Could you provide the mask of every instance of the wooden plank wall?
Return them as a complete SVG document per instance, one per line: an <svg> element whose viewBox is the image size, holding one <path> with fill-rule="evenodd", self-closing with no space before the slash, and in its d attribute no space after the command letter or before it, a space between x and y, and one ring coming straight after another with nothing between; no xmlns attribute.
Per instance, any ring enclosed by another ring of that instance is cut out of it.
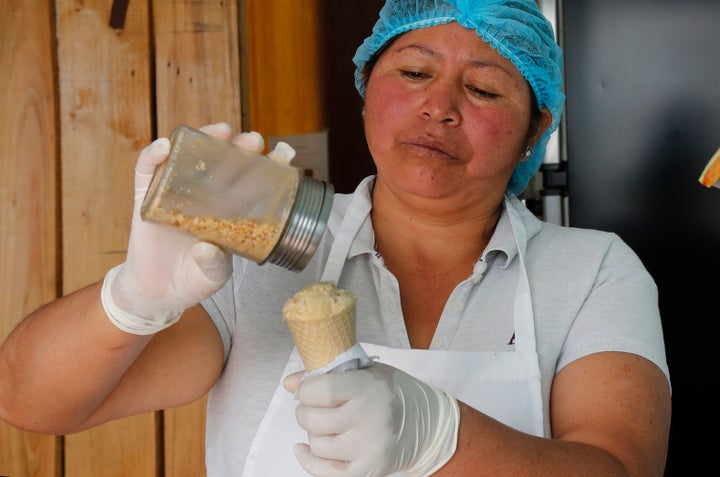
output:
<svg viewBox="0 0 720 477"><path fill-rule="evenodd" d="M322 0L247 0L247 82L249 90L249 127L266 135L280 135L314 133L327 128L327 106L324 101L323 77L326 73L326 59L321 53L326 47L326 27L322 13L324 7Z"/></svg>
<svg viewBox="0 0 720 477"><path fill-rule="evenodd" d="M62 221L62 294L68 293L102 278L108 269L124 260L132 208L132 186L134 162L138 150L152 140L152 65L150 55L149 11L145 2L130 2L125 18L115 29L109 26L111 1L91 0L82 2L56 1L58 82L60 105L59 114ZM133 472L149 476L156 468L156 447L155 416L151 413L106 425L65 438L64 461L66 475L85 476L102 474L117 477Z"/></svg>
<svg viewBox="0 0 720 477"><path fill-rule="evenodd" d="M51 0L1 0L0 5L0 71L4 72L0 96L0 340L4 338L25 314L56 296L58 289L58 247L59 229L57 209L58 159L56 140L57 98L55 88L54 38ZM59 462L60 438L21 432L0 423L0 475L52 477Z"/></svg>
<svg viewBox="0 0 720 477"><path fill-rule="evenodd" d="M60 295L101 279L108 268L124 260L131 214L133 169L138 151L157 136L166 136L180 122L196 127L210 122L227 121L239 129L256 129L269 136L321 131L326 126L320 92L322 66L317 57L320 28L320 0L153 0L148 2L87 0L0 0L0 71L4 71L0 99L0 341L28 312ZM0 474L15 477L204 476L204 419L205 399L191 406L131 417L71 436L49 436L23 432L0 422Z"/></svg>

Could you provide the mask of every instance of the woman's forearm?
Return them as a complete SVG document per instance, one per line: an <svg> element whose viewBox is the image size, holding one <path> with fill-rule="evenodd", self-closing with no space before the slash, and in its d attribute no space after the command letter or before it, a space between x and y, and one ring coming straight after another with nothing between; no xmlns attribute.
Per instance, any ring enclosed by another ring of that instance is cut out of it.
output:
<svg viewBox="0 0 720 477"><path fill-rule="evenodd" d="M107 396L151 338L133 335L118 330L107 318L100 300L100 283L96 283L39 308L24 319L0 347L0 418L12 425L30 431L55 434L68 433L78 429Z"/></svg>

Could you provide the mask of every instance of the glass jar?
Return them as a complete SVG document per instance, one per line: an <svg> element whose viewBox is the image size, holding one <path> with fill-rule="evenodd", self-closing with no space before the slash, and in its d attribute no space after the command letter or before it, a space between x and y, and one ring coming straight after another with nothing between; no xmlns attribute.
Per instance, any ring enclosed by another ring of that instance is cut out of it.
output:
<svg viewBox="0 0 720 477"><path fill-rule="evenodd" d="M236 146L186 126L178 126L170 136L171 149L167 160L157 166L142 205L141 216L144 220L175 226L202 240L215 244L230 252L261 264L269 262L294 271L301 271L312 257L325 229L332 205L334 189L331 184L304 175L302 169L278 162L260 154Z"/></svg>

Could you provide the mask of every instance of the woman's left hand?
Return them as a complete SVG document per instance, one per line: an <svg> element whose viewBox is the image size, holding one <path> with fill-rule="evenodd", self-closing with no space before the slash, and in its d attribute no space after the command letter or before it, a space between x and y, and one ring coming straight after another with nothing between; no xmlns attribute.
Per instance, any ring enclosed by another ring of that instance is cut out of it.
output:
<svg viewBox="0 0 720 477"><path fill-rule="evenodd" d="M291 375L284 382L286 389L294 393L299 403L296 410L298 424L308 433L308 444L297 444L295 454L304 470L317 477L384 476L401 471L410 476L426 476L439 469L452 457L456 448L459 423L459 408L456 400L445 392L420 381L396 368L376 362L367 368L323 375L302 380L302 372Z"/></svg>

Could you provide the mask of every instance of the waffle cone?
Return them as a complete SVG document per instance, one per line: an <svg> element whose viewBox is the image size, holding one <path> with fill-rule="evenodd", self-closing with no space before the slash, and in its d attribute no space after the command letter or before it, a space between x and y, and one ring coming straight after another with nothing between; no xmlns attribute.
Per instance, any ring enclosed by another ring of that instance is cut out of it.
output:
<svg viewBox="0 0 720 477"><path fill-rule="evenodd" d="M707 164L701 174L699 180L704 186L708 187L712 187L716 182L720 181L720 147L712 157Z"/></svg>
<svg viewBox="0 0 720 477"><path fill-rule="evenodd" d="M287 323L304 365L307 373L322 367L333 361L336 357L350 348L356 343L355 328L355 305L358 297L346 290L338 289L333 282L316 282L303 289L287 301L283 308L283 317Z"/></svg>

